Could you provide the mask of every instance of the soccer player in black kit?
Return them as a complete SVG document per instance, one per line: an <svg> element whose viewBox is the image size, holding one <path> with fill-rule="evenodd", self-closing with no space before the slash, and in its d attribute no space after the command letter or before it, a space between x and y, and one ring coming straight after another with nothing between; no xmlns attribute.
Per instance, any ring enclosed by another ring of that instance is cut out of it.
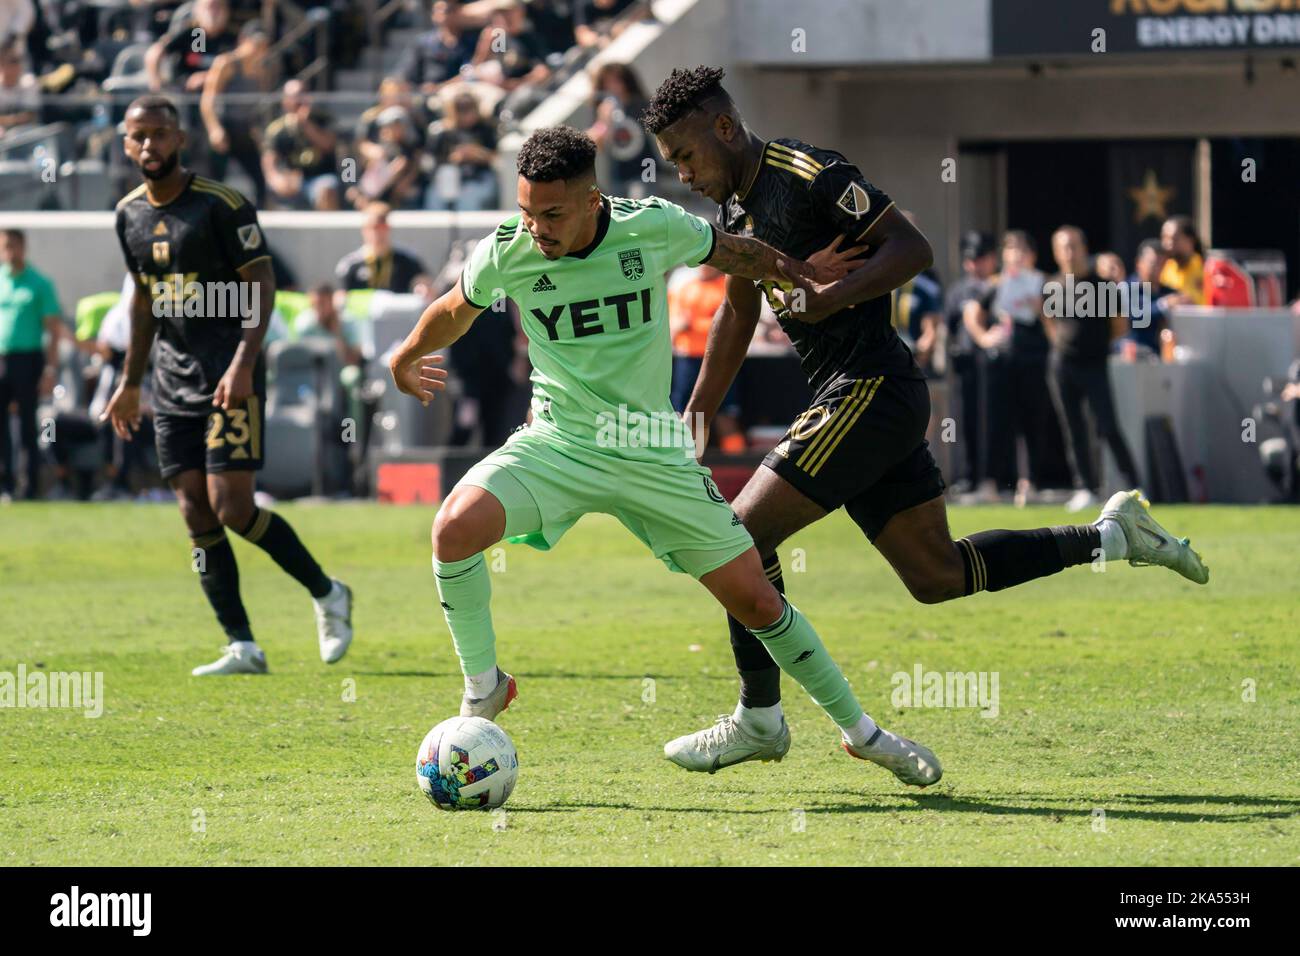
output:
<svg viewBox="0 0 1300 956"><path fill-rule="evenodd" d="M931 413L928 389L912 355L890 324L890 292L932 264L930 243L845 156L786 137L765 142L747 124L723 86L720 68L675 69L656 92L642 120L682 182L719 205L718 226L726 232L754 236L799 260L838 238L844 248L866 247L858 267L833 284L817 285L789 275L788 290L729 276L724 302L710 331L701 371L685 413L688 421L711 421L746 355L765 294L800 357L815 397L745 486L732 505L753 537L774 586L785 591L776 548L788 537L841 506L881 552L918 602L936 603L982 591L997 591L1101 558L1166 566L1197 583L1206 584L1209 572L1185 539L1177 539L1155 523L1138 491L1119 492L1107 502L1096 524L1020 531L989 530L953 542L947 524L943 478L924 437ZM780 672L757 638L729 617L731 641L741 683L739 707L709 728L667 743L665 756L686 769L710 772L745 760L778 760L789 750L790 734L780 708Z"/></svg>
<svg viewBox="0 0 1300 956"><path fill-rule="evenodd" d="M315 607L320 655L327 664L342 658L352 640L350 588L326 576L286 520L254 504L254 473L262 466L266 371L261 348L275 293L273 271L254 207L232 188L189 172L178 161L185 142L175 106L163 96L144 96L131 103L125 117L125 151L146 180L117 204L116 230L128 271L136 280L130 306L131 332L123 376L103 415L122 439L130 440L140 421L140 385L152 348L156 446L162 474L174 491L193 545L201 585L229 641L218 661L193 669L194 676L267 672L266 656L255 642L240 594L238 569L226 528L260 547L311 593Z"/></svg>

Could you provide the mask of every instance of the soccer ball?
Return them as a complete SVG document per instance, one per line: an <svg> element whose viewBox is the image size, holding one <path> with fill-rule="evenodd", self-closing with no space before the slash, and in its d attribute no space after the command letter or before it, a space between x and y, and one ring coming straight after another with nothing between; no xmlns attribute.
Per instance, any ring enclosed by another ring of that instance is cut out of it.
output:
<svg viewBox="0 0 1300 956"><path fill-rule="evenodd" d="M508 735L496 724L483 718L457 716L439 723L427 734L418 751L416 765L418 786L439 810L491 809L503 805L514 788L518 770L517 752Z"/></svg>

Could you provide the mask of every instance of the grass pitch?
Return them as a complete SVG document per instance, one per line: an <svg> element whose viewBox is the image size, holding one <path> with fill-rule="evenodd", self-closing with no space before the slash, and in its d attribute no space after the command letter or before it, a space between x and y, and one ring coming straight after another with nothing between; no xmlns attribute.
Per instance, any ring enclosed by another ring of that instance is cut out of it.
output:
<svg viewBox="0 0 1300 956"><path fill-rule="evenodd" d="M503 814L437 813L416 789L415 750L430 726L457 711L461 681L429 574L429 509L350 505L280 507L325 566L355 589L357 642L337 666L319 663L309 597L258 549L235 539L246 605L273 672L265 677L191 679L189 668L215 658L223 640L193 574L179 516L170 505L15 505L0 511L0 672L102 671L106 703L97 720L70 709L0 708L0 862L7 864L725 864L1295 864L1300 861L1300 783L1297 767L1300 510L1155 506L1165 525L1192 538L1211 566L1211 585L1201 589L1162 569L1080 568L1011 591L920 607L842 514L831 517L782 548L789 594L814 622L866 707L882 724L929 744L945 763L944 781L922 793L838 751L836 730L789 679L784 683L794 748L782 764L746 764L712 775L688 774L663 760L661 744L732 709L736 689L723 615L693 580L667 572L610 518L586 517L551 554L507 546L493 578L500 661L519 678L520 698L500 720L520 749L520 781ZM971 708L894 706L894 674L924 671L998 673L998 716ZM1060 511L969 508L951 512L954 532L1065 523Z"/></svg>

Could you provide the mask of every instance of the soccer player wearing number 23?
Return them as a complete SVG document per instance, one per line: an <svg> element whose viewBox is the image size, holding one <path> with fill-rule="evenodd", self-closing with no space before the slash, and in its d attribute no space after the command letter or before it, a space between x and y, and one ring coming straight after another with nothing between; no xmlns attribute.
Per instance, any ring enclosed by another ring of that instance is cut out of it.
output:
<svg viewBox="0 0 1300 956"><path fill-rule="evenodd" d="M255 641L240 594L238 570L226 528L259 546L309 591L314 603L320 656L328 664L342 657L351 641L351 593L347 586L326 576L286 520L254 503L254 474L262 466L265 375L261 347L274 295L274 276L254 207L235 190L187 171L178 161L184 141L175 106L163 96L144 96L127 109L125 150L146 181L118 203L116 230L128 271L136 280L130 305L131 336L122 378L103 415L122 439L130 440L140 422L139 387L152 349L156 445L162 476L174 491L193 545L193 569L228 641L218 661L193 669L194 676L267 672L266 656Z"/></svg>
<svg viewBox="0 0 1300 956"><path fill-rule="evenodd" d="M439 509L433 529L435 583L466 683L461 714L494 719L516 695L515 680L497 667L485 550L507 537L547 551L586 512L612 514L669 568L691 574L752 634L781 669L799 682L848 737L907 782L924 786L937 780L942 770L929 750L879 728L864 712L812 626L767 580L750 536L695 457L692 435L670 404L671 351L666 311L665 274L679 264L709 263L723 272L756 280L777 280L786 272L815 279L821 272L799 260L784 261L774 249L756 240L727 235L673 204L654 198L638 201L602 196L594 179L595 145L586 135L565 126L534 132L518 152L518 204L521 211L479 242L457 286L430 305L389 363L398 388L428 403L443 386L446 373L430 353L451 345L492 302L509 296L519 305L533 366L532 421L466 474ZM638 440L611 424L634 419L657 424Z"/></svg>

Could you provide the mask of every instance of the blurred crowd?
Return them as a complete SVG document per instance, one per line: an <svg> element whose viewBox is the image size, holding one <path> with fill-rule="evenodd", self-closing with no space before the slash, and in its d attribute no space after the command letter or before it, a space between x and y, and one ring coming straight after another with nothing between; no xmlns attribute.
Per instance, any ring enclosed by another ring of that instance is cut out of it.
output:
<svg viewBox="0 0 1300 956"><path fill-rule="evenodd" d="M562 77L571 74L631 24L649 15L649 0L432 0L401 8L377 30L369 20L378 4L361 0L186 0L0 0L0 154L43 124L63 123L72 131L71 158L101 160L114 171L115 196L135 175L121 160L116 129L127 102L139 91L167 92L180 102L189 139L186 162L202 174L246 189L262 208L301 209L359 208L378 199L400 209L490 209L499 205L495 165L498 138L539 103ZM417 32L377 84L371 106L354 109L355 97L330 83L337 70L363 68L369 40L383 44L394 27ZM602 82L600 124L609 149L623 156L630 124L619 124L620 106L642 95L613 73Z"/></svg>
<svg viewBox="0 0 1300 956"><path fill-rule="evenodd" d="M1117 422L1107 365L1113 353L1125 361L1173 361L1174 346L1167 315L1178 304L1203 305L1204 251L1189 217L1175 216L1163 223L1159 240L1146 240L1134 252L1131 270L1120 253L1108 250L1092 253L1082 229L1064 224L1052 234L1050 256L1042 270L1035 241L1023 231L1010 230L999 241L981 233L968 233L962 240L962 275L943 294L936 276L926 273L895 293L895 321L900 333L912 341L919 362L930 377L947 377L952 410L961 433L954 479L957 488L989 502L1012 490L1017 504L1032 500L1039 490L1053 485L1047 463L1055 448L1062 448L1074 493L1066 506L1077 511L1094 505L1101 485L1090 440L1089 416L1100 439L1106 442L1126 484L1141 485L1136 465ZM1069 290L1100 282L1128 288L1125 300L1094 297L1097 314L1081 315L1052 305L1066 300Z"/></svg>

